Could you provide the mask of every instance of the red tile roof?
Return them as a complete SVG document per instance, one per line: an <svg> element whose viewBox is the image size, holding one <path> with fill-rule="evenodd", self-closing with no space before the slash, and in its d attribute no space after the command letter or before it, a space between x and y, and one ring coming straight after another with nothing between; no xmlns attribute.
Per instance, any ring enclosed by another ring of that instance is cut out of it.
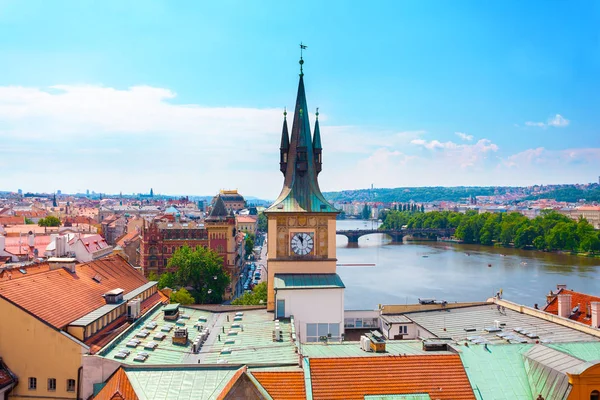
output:
<svg viewBox="0 0 600 400"><path fill-rule="evenodd" d="M571 295L571 308L575 308L579 303L580 307L578 312L570 316L569 319L591 326L591 318L587 318L587 306L592 302L600 302L600 297L590 295L566 289L560 289L557 294L566 294ZM556 315L558 315L558 297L556 296L542 309L546 312Z"/></svg>
<svg viewBox="0 0 600 400"><path fill-rule="evenodd" d="M109 247L108 243L105 240L102 236L97 234L76 238L71 242L75 243L79 240L83 243L84 247L89 253L93 253L99 250Z"/></svg>
<svg viewBox="0 0 600 400"><path fill-rule="evenodd" d="M138 233L136 229L132 231L127 233L117 240L117 245L124 247L128 244L127 243L133 240L138 236L139 236L139 231Z"/></svg>
<svg viewBox="0 0 600 400"><path fill-rule="evenodd" d="M62 268L23 277L19 279L0 282L0 296L14 303L53 326L57 328L61 328L105 304L103 294L116 288L122 288L126 294L148 282L146 279L122 258L117 255L111 255L88 263L77 265L75 275ZM99 277L100 283L92 278Z"/></svg>
<svg viewBox="0 0 600 400"><path fill-rule="evenodd" d="M310 359L310 369L312 385L313 399L338 399L349 400L353 399L362 400L365 395L428 393L434 399L446 399L459 400L464 399L475 400L474 394L459 356L453 354L447 355L371 357Z"/></svg>
<svg viewBox="0 0 600 400"><path fill-rule="evenodd" d="M137 400L139 399L124 370L121 366L106 382L105 386L102 388L94 398L94 400Z"/></svg>
<svg viewBox="0 0 600 400"><path fill-rule="evenodd" d="M50 270L50 265L47 263L41 263L39 264L34 264L22 266L18 268L13 268L9 270L4 270L0 271L0 282L14 279L18 279L24 277L42 272L46 272ZM26 274L23 274L20 270L26 271Z"/></svg>
<svg viewBox="0 0 600 400"><path fill-rule="evenodd" d="M11 372L3 361L1 357L0 360L0 389L1 389L13 383L17 383L17 377Z"/></svg>
<svg viewBox="0 0 600 400"><path fill-rule="evenodd" d="M26 219L22 216L0 216L0 225L17 225L24 224Z"/></svg>
<svg viewBox="0 0 600 400"><path fill-rule="evenodd" d="M273 371L271 372L253 372L252 374L269 394L274 400L282 399L283 400L301 400L306 398L306 395L304 381L304 371Z"/></svg>
<svg viewBox="0 0 600 400"><path fill-rule="evenodd" d="M29 247L28 242L28 236L26 235L21 237L17 236L10 236L5 238L5 250L10 253L16 255L26 255L33 256L33 250ZM36 235L34 241L34 248L38 250L38 257L43 257L47 247L50 243L52 239L50 235Z"/></svg>

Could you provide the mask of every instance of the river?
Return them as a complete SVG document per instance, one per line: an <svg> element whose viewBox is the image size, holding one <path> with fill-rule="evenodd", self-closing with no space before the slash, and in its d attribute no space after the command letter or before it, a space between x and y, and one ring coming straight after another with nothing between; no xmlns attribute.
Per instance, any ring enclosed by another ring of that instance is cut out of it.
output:
<svg viewBox="0 0 600 400"><path fill-rule="evenodd" d="M379 304L397 304L416 303L419 298L434 298L451 302L484 301L502 288L505 299L531 306L537 302L541 308L545 303L545 295L558 284L567 284L569 289L600 296L600 260L589 258L508 248L440 242L406 242L402 244L393 244L387 235L373 234L361 237L357 248L348 247L347 237L337 235L338 272L345 285L345 309L374 309ZM370 221L345 220L337 222L337 229L370 229L377 225ZM374 264L374 266L346 266L342 264Z"/></svg>

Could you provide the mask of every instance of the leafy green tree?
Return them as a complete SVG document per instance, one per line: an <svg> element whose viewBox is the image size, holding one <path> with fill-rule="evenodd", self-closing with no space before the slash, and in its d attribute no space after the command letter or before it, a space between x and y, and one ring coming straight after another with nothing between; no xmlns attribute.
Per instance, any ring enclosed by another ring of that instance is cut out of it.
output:
<svg viewBox="0 0 600 400"><path fill-rule="evenodd" d="M34 224L34 222L30 219L26 217L25 216L24 222L29 225L30 224Z"/></svg>
<svg viewBox="0 0 600 400"><path fill-rule="evenodd" d="M189 293L189 291L184 288L180 288L180 289L172 293L170 297L170 302L173 303L178 303L182 305L194 304L195 300L193 296Z"/></svg>
<svg viewBox="0 0 600 400"><path fill-rule="evenodd" d="M158 274L153 271L151 271L148 275L147 279L150 281L159 281L160 278Z"/></svg>
<svg viewBox="0 0 600 400"><path fill-rule="evenodd" d="M209 303L220 303L226 288L230 282L230 277L223 269L223 260L217 253L210 249L199 246L193 249L186 245L176 250L168 263L168 269L173 271L177 282L180 286L193 288L193 294L197 302L202 304Z"/></svg>
<svg viewBox="0 0 600 400"><path fill-rule="evenodd" d="M38 225L42 227L59 227L61 224L59 218L50 215L46 217L39 220Z"/></svg>
<svg viewBox="0 0 600 400"><path fill-rule="evenodd" d="M232 301L232 305L255 305L266 304L267 300L267 282L262 282L255 286L251 292L245 292L243 295Z"/></svg>
<svg viewBox="0 0 600 400"><path fill-rule="evenodd" d="M158 281L158 289L162 289L166 287L173 289L177 286L177 283L176 278L174 274L169 272L166 272L161 275Z"/></svg>
<svg viewBox="0 0 600 400"><path fill-rule="evenodd" d="M247 234L246 234L244 242L245 254L248 255L252 254L253 253L254 245L254 240L253 235Z"/></svg>
<svg viewBox="0 0 600 400"><path fill-rule="evenodd" d="M267 232L268 230L268 222L267 218L265 214L261 212L261 213L258 214L258 230L262 231L263 232Z"/></svg>
<svg viewBox="0 0 600 400"><path fill-rule="evenodd" d="M371 208L366 204L365 204L361 213L361 215L362 219L366 220L371 218Z"/></svg>
<svg viewBox="0 0 600 400"><path fill-rule="evenodd" d="M554 250L569 250L574 251L578 246L576 235L576 229L575 224L571 224L567 222L559 222L554 226L546 236L546 242L549 249Z"/></svg>
<svg viewBox="0 0 600 400"><path fill-rule="evenodd" d="M533 226L529 226L524 224L517 230L515 235L514 242L514 246L517 248L523 248L533 246L534 240L538 237L538 233Z"/></svg>

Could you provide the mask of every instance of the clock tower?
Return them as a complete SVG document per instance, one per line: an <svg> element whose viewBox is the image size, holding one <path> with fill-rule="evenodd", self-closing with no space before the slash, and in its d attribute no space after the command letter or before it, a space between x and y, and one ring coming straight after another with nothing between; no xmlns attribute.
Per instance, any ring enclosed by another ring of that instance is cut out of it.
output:
<svg viewBox="0 0 600 400"><path fill-rule="evenodd" d="M311 134L302 67L304 60L300 59L301 70L292 124L291 135L288 134L287 112L284 113L280 150L280 170L284 176L283 187L280 194L273 204L265 211L268 221L268 250L267 255L268 277L268 295L267 310L275 312L275 318L284 318L293 315L296 320L305 310L300 308L323 309L323 304L309 304L314 300L323 297L333 296L335 305L327 317L327 323L342 323L335 336L339 337L343 326L343 284L336 272L336 216L338 212L324 197L319 188L318 179L322 164L322 150L317 108L314 135ZM307 324L311 317L307 315L303 318Z"/></svg>

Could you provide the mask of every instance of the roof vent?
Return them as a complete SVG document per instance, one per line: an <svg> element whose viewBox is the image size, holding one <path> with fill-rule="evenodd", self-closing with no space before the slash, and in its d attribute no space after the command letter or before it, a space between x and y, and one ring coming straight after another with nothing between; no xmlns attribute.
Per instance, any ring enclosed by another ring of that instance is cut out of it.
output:
<svg viewBox="0 0 600 400"><path fill-rule="evenodd" d="M104 297L106 301L106 304L117 304L123 301L123 296L124 290L120 288L118 288L110 291L104 294Z"/></svg>
<svg viewBox="0 0 600 400"><path fill-rule="evenodd" d="M92 278L92 279L98 283L101 283L102 282L102 278L101 275L97 274Z"/></svg>
<svg viewBox="0 0 600 400"><path fill-rule="evenodd" d="M447 351L448 347L447 342L442 341L426 340L422 343L423 347L423 351Z"/></svg>

